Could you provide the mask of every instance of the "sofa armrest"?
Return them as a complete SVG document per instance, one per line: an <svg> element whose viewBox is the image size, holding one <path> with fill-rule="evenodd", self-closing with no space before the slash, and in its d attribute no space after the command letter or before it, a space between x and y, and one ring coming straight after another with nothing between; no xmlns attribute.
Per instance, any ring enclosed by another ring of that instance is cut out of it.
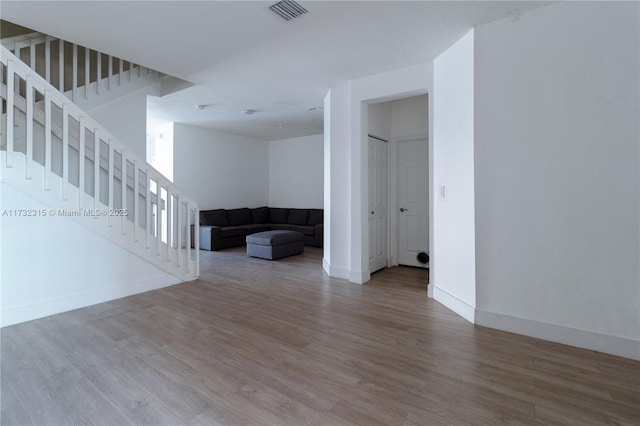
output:
<svg viewBox="0 0 640 426"><path fill-rule="evenodd" d="M200 225L199 228L199 241L200 249L212 251L213 250L219 250L221 247L221 229L219 226L207 225Z"/></svg>
<svg viewBox="0 0 640 426"><path fill-rule="evenodd" d="M324 229L323 224L318 224L314 226L314 242L316 247L320 247L321 248L323 247Z"/></svg>

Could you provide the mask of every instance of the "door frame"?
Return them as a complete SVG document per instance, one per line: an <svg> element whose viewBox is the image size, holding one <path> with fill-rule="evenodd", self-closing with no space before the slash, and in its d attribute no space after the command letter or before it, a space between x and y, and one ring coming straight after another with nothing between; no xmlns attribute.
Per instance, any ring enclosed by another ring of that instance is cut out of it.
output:
<svg viewBox="0 0 640 426"><path fill-rule="evenodd" d="M366 139L372 138L385 143L387 148L386 169L386 203L387 205L385 233L385 265L383 269L390 267L389 258L390 260L389 247L389 232L390 222L388 214L389 214L389 199L390 195L389 190L389 168L390 162L389 158L391 146L390 147L391 141L369 132ZM369 246L371 239L371 233L367 231L369 244L367 246L367 259L371 253L369 251ZM369 192L369 185L367 187L367 194L368 206L370 201L368 196ZM369 274L374 273L369 264ZM370 184L370 179L367 179L367 185ZM367 230L371 230L368 226ZM368 207L367 212L370 211Z"/></svg>
<svg viewBox="0 0 640 426"><path fill-rule="evenodd" d="M388 261L388 266L399 266L398 255L398 234L399 218L398 211L399 205L398 196L397 159L399 143L408 142L420 139L426 139L428 152L430 147L429 133L420 133L413 135L406 135L392 138L389 145L388 164L388 184L387 199L388 209L387 216L388 224L387 228L388 232L387 239L388 245L387 249ZM427 164L427 173L431 176L430 158ZM432 224L432 218L430 213L429 218L429 227L431 230ZM431 212L431 200L428 196L429 202L429 212ZM429 250L431 253L431 246Z"/></svg>

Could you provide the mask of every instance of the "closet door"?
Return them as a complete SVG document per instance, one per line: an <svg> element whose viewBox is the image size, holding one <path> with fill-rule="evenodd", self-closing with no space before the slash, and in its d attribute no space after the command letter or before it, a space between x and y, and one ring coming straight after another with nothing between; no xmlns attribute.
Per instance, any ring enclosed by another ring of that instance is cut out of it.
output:
<svg viewBox="0 0 640 426"><path fill-rule="evenodd" d="M388 145L386 142L369 136L369 253L369 268L372 273L387 266L387 167Z"/></svg>

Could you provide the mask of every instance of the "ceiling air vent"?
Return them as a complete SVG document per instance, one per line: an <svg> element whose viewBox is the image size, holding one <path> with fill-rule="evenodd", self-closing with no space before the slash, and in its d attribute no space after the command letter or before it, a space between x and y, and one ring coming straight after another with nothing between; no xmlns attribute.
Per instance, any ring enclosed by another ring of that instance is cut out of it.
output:
<svg viewBox="0 0 640 426"><path fill-rule="evenodd" d="M292 0L283 0L270 6L269 9L270 10L284 20L288 22L301 16L307 13L309 11L296 2Z"/></svg>

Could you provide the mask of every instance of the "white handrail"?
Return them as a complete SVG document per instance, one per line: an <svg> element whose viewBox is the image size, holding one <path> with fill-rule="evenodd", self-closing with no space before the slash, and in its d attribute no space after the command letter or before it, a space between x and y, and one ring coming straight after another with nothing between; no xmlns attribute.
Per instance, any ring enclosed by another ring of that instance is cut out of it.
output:
<svg viewBox="0 0 640 426"><path fill-rule="evenodd" d="M190 264L195 264L195 273L199 271L199 249L191 260L191 242L189 225L193 223L195 229L194 242L198 248L198 236L199 210L196 202L177 188L157 170L131 153L120 141L53 86L5 47L0 45L0 62L6 66L7 80L5 95L7 104L6 149L7 167L11 167L15 145L16 134L13 128L16 108L27 116L26 145L26 169L29 174L33 164L33 130L35 93L44 94L44 120L45 138L44 181L46 190L50 189L52 169L52 133L54 125L51 111L54 106L62 111L62 120L60 124L63 151L60 197L62 201L67 199L67 188L71 187L69 168L69 128L71 119L78 123L79 133L78 185L79 199L85 192L85 135L87 131L94 135L94 176L93 205L95 209L103 205L100 199L101 180L107 178L106 206L112 211L116 206L114 190L118 184L121 190L120 208L127 209L127 163L133 164L134 202L129 211L133 210L133 233L127 234L123 218L120 232L121 236L125 235L134 243L138 241L137 234L139 226L145 233L144 248L150 249L150 240L155 239L154 255L160 255L163 230L167 231L166 248L166 261L190 273ZM187 227L184 267L180 259L182 248L179 244L173 244L172 228L180 232L180 214L185 216ZM141 223L138 199L140 195L139 177L143 171L145 176L145 223ZM24 111L15 101L22 84L16 84L16 76L24 82L27 91ZM101 165L101 149L103 142L108 146L106 176L101 176L104 169ZM120 155L120 175L116 176L115 154ZM156 205L155 230L151 223L154 200ZM179 200L176 212L170 211L173 207L172 199ZM155 193L152 201L151 182L155 183ZM107 213L107 227L114 225ZM167 215L163 219L163 209ZM120 183L115 183L119 176Z"/></svg>

